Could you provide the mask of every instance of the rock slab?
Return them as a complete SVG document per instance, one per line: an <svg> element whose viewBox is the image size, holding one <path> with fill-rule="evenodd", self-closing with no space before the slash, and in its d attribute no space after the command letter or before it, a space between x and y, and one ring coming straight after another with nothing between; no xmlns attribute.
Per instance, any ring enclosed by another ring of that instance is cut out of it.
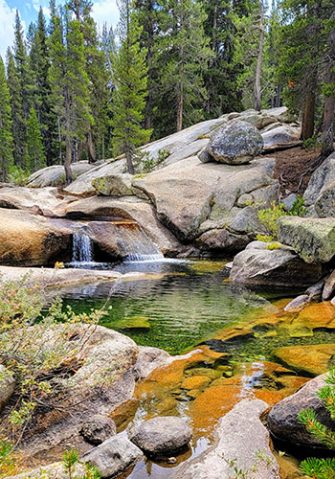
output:
<svg viewBox="0 0 335 479"><path fill-rule="evenodd" d="M260 400L249 400L245 399L236 405L227 415L222 418L217 430L218 442L214 447L203 453L195 459L185 463L172 479L230 479L238 476L236 471L240 471L240 475L249 479L279 479L279 468L270 448L270 440L269 433L260 419L260 415L267 409L268 405Z"/></svg>

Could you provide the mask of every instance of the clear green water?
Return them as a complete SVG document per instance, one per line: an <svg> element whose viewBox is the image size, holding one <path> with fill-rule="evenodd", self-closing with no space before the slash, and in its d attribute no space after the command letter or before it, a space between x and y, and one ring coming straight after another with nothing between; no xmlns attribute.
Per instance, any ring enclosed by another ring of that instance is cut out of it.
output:
<svg viewBox="0 0 335 479"><path fill-rule="evenodd" d="M158 279L146 279L122 283L113 287L112 291L106 286L94 289L88 289L75 292L65 301L77 311L83 312L93 308L105 307L107 314L101 324L122 332L134 339L138 344L162 348L173 354L178 354L193 347L201 341L213 337L217 331L239 320L247 313L270 304L264 299L240 287L233 286L225 282L223 274L219 271L211 272L206 271L206 266L210 269L214 266L209 263L197 264L172 262L164 265L165 272L169 271L168 275ZM221 266L215 263L215 269Z"/></svg>

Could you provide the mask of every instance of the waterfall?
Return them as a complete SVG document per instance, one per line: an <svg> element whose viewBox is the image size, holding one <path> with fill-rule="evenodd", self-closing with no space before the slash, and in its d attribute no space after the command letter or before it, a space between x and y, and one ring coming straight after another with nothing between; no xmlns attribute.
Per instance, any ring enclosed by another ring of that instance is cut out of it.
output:
<svg viewBox="0 0 335 479"><path fill-rule="evenodd" d="M116 233L119 238L118 246L123 254L125 262L151 262L161 261L164 257L157 246L137 223L123 222L115 223Z"/></svg>
<svg viewBox="0 0 335 479"><path fill-rule="evenodd" d="M73 234L72 260L73 263L88 263L93 262L93 245L91 240L89 236L81 231L79 231Z"/></svg>

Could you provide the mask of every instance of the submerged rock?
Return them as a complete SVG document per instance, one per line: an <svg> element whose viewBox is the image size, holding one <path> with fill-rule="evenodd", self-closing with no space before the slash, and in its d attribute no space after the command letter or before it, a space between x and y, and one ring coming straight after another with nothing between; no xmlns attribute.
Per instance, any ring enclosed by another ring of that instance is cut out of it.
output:
<svg viewBox="0 0 335 479"><path fill-rule="evenodd" d="M294 312L299 311L305 307L305 306L311 302L311 297L307 294L302 294L304 295L300 295L293 299L290 303L285 306L284 311L290 312Z"/></svg>
<svg viewBox="0 0 335 479"><path fill-rule="evenodd" d="M88 452L82 459L96 468L99 474L102 479L114 477L126 470L128 467L132 466L144 456L141 450L122 434L118 434L112 438L107 440L97 447Z"/></svg>
<svg viewBox="0 0 335 479"><path fill-rule="evenodd" d="M236 476L237 472L249 479L279 479L279 468L270 448L270 440L269 433L260 419L260 415L267 409L268 405L260 400L249 400L245 399L240 402L227 414L222 418L216 431L218 439L217 444L194 459L186 462L173 477L173 479L229 479Z"/></svg>
<svg viewBox="0 0 335 479"><path fill-rule="evenodd" d="M319 344L315 345L300 346L289 346L276 349L273 354L276 357L286 365L299 371L302 371L312 376L324 373L329 369L331 360L335 353L335 344Z"/></svg>
<svg viewBox="0 0 335 479"><path fill-rule="evenodd" d="M260 250L258 242L254 247L252 243L247 249L235 256L229 279L233 281L255 286L264 285L273 285L287 287L304 287L308 286L321 276L322 273L320 265L310 265L303 262L298 256L288 249L283 249L279 243L277 249L267 249L266 243Z"/></svg>
<svg viewBox="0 0 335 479"><path fill-rule="evenodd" d="M247 163L262 152L263 146L263 139L256 127L245 121L236 120L232 120L222 127L211 136L210 141L207 147L207 151L214 161L234 165L238 165Z"/></svg>
<svg viewBox="0 0 335 479"><path fill-rule="evenodd" d="M308 432L305 427L298 419L299 412L309 408L314 410L320 422L334 431L335 423L331 419L323 403L319 398L317 394L321 387L325 386L326 375L322 375L310 381L294 394L284 399L275 405L271 410L268 416L268 425L272 434L277 438L281 440L289 443L295 446L310 447L324 450L326 447L318 441L316 437Z"/></svg>
<svg viewBox="0 0 335 479"><path fill-rule="evenodd" d="M187 446L191 439L192 435L192 430L187 424L185 420L178 417L169 416L165 417L157 417L143 422L139 425L136 425L128 431L129 436L131 441L135 444L149 456L164 456L176 453L180 451Z"/></svg>
<svg viewBox="0 0 335 479"><path fill-rule="evenodd" d="M335 256L335 218L303 218L295 216L293 217L283 217L279 219L279 238L281 242L292 247L306 263L327 263Z"/></svg>

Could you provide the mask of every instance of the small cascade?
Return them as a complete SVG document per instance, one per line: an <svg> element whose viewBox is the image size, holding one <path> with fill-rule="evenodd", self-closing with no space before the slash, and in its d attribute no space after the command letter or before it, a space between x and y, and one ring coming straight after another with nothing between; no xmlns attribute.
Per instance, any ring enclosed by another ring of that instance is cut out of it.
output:
<svg viewBox="0 0 335 479"><path fill-rule="evenodd" d="M137 223L121 222L116 225L120 239L121 239L119 245L124 254L124 260L127 262L157 262L162 261L164 257L157 246L146 234Z"/></svg>
<svg viewBox="0 0 335 479"><path fill-rule="evenodd" d="M79 231L73 234L72 258L72 263L89 263L93 262L93 246L91 238L86 234L81 231Z"/></svg>

